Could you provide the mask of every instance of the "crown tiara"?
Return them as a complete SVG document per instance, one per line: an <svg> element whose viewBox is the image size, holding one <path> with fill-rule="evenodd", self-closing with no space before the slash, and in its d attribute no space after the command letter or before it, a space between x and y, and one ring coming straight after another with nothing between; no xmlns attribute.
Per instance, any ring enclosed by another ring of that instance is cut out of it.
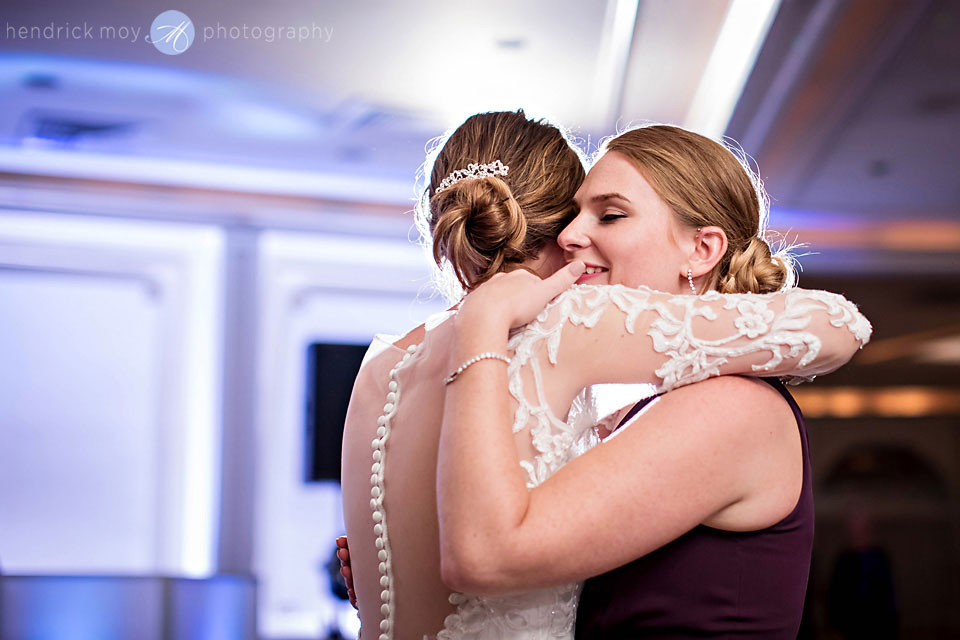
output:
<svg viewBox="0 0 960 640"><path fill-rule="evenodd" d="M443 180L435 190L433 195L436 195L460 181L467 179L474 179L498 176L507 176L509 167L505 165L499 160L494 161L486 164L472 163L468 164L466 169L455 170Z"/></svg>

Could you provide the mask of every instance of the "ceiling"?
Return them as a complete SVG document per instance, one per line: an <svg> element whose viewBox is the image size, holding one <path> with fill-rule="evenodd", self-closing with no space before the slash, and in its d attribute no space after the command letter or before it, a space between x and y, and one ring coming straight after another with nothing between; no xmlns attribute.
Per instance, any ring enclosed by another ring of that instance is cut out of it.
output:
<svg viewBox="0 0 960 640"><path fill-rule="evenodd" d="M650 120L677 123L738 140L755 159L773 200L772 226L812 246L803 264L814 271L945 273L960 272L960 191L956 177L960 151L960 3L944 0L548 0L470 2L431 0L286 1L272 6L247 0L198 2L186 9L198 32L191 48L181 55L164 56L142 37L164 5L93 0L80 4L5 0L0 37L0 198L18 188L40 203L67 184L74 202L81 188L138 184L225 194L254 222L265 205L240 197L245 193L312 202L355 201L369 203L387 216L407 210L427 142L475 111L520 107L566 124L592 149L600 137L632 123ZM94 37L22 35L24 29L83 25ZM747 66L741 77L732 62L716 65L717 53L732 35ZM730 32L731 16L745 7L756 24ZM719 83L732 90L730 103L706 89ZM283 219L293 226L312 226L307 214ZM696 118L706 105L719 126Z"/></svg>
<svg viewBox="0 0 960 640"><path fill-rule="evenodd" d="M197 30L194 44L182 55L165 56L144 40L144 30L165 6L94 1L78 4L4 0L4 29L0 31L0 142L10 149L100 154L128 159L161 158L368 176L373 181L402 181L404 202L428 141L477 111L520 108L570 126L587 144L638 117L682 123L691 106L731 0L541 0L476 2L429 0L290 1L270 6L248 0L196 3L187 11ZM28 31L48 27L84 26L92 37L48 37ZM383 190L383 198L396 200L399 189L392 183ZM129 38L107 37L124 26L132 30ZM8 152L0 162L11 169L17 162ZM285 36L292 27L298 36L291 40Z"/></svg>
<svg viewBox="0 0 960 640"><path fill-rule="evenodd" d="M819 0L783 3L727 129L756 160L773 201L773 224L782 229L797 228L800 239L821 250L821 255L808 257L807 263L825 262L832 271L887 273L954 273L960 270L960 189L956 178L960 160L960 24L960 3L944 0Z"/></svg>

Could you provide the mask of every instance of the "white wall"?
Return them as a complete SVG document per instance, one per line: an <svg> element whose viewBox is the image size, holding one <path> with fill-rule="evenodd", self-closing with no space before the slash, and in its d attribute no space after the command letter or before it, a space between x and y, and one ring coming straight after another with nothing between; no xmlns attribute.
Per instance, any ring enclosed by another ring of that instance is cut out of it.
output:
<svg viewBox="0 0 960 640"><path fill-rule="evenodd" d="M219 570L250 571L257 577L259 630L262 638L318 638L343 613L320 570L343 527L338 484L304 482L307 346L314 341L367 344L375 332L402 334L445 306L444 301L431 295L429 258L403 234L392 232L398 221L385 218L386 238L335 232L287 232L5 209L0 212L0 562L7 573L110 573L202 576Z"/></svg>
<svg viewBox="0 0 960 640"><path fill-rule="evenodd" d="M0 560L6 573L163 573L177 575L205 575L213 570L219 472L220 314L222 233L215 227L111 220L8 210L0 214Z"/></svg>
<svg viewBox="0 0 960 640"><path fill-rule="evenodd" d="M261 237L259 283L262 290L258 366L254 568L259 580L259 632L265 637L295 637L314 638L325 632L336 613L325 576L319 574L319 565L330 557L335 537L343 533L339 486L334 483L303 483L305 381L307 345L315 341L368 344L374 333L404 333L446 306L441 299L417 293L428 288L429 264L421 249L403 240L378 240L369 238L274 232Z"/></svg>

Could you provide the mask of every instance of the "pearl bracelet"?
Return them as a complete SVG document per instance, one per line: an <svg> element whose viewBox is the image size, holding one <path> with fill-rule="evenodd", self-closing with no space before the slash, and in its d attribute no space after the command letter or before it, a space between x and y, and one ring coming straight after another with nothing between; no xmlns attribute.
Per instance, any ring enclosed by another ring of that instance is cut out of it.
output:
<svg viewBox="0 0 960 640"><path fill-rule="evenodd" d="M470 366L482 360L489 359L493 359L502 361L509 365L511 363L511 359L505 355L493 352L483 352L467 360L456 370L444 380L444 384L448 385L454 381Z"/></svg>

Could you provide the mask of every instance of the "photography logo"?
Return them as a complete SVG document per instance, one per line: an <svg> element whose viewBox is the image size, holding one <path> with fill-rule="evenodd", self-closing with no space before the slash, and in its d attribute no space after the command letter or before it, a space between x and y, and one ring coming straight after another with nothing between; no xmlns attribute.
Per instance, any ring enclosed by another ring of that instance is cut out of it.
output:
<svg viewBox="0 0 960 640"><path fill-rule="evenodd" d="M158 15L152 23L150 31L150 40L161 53L168 55L177 55L186 51L194 41L195 33L195 28L189 17L180 11L172 10L167 10Z"/></svg>

